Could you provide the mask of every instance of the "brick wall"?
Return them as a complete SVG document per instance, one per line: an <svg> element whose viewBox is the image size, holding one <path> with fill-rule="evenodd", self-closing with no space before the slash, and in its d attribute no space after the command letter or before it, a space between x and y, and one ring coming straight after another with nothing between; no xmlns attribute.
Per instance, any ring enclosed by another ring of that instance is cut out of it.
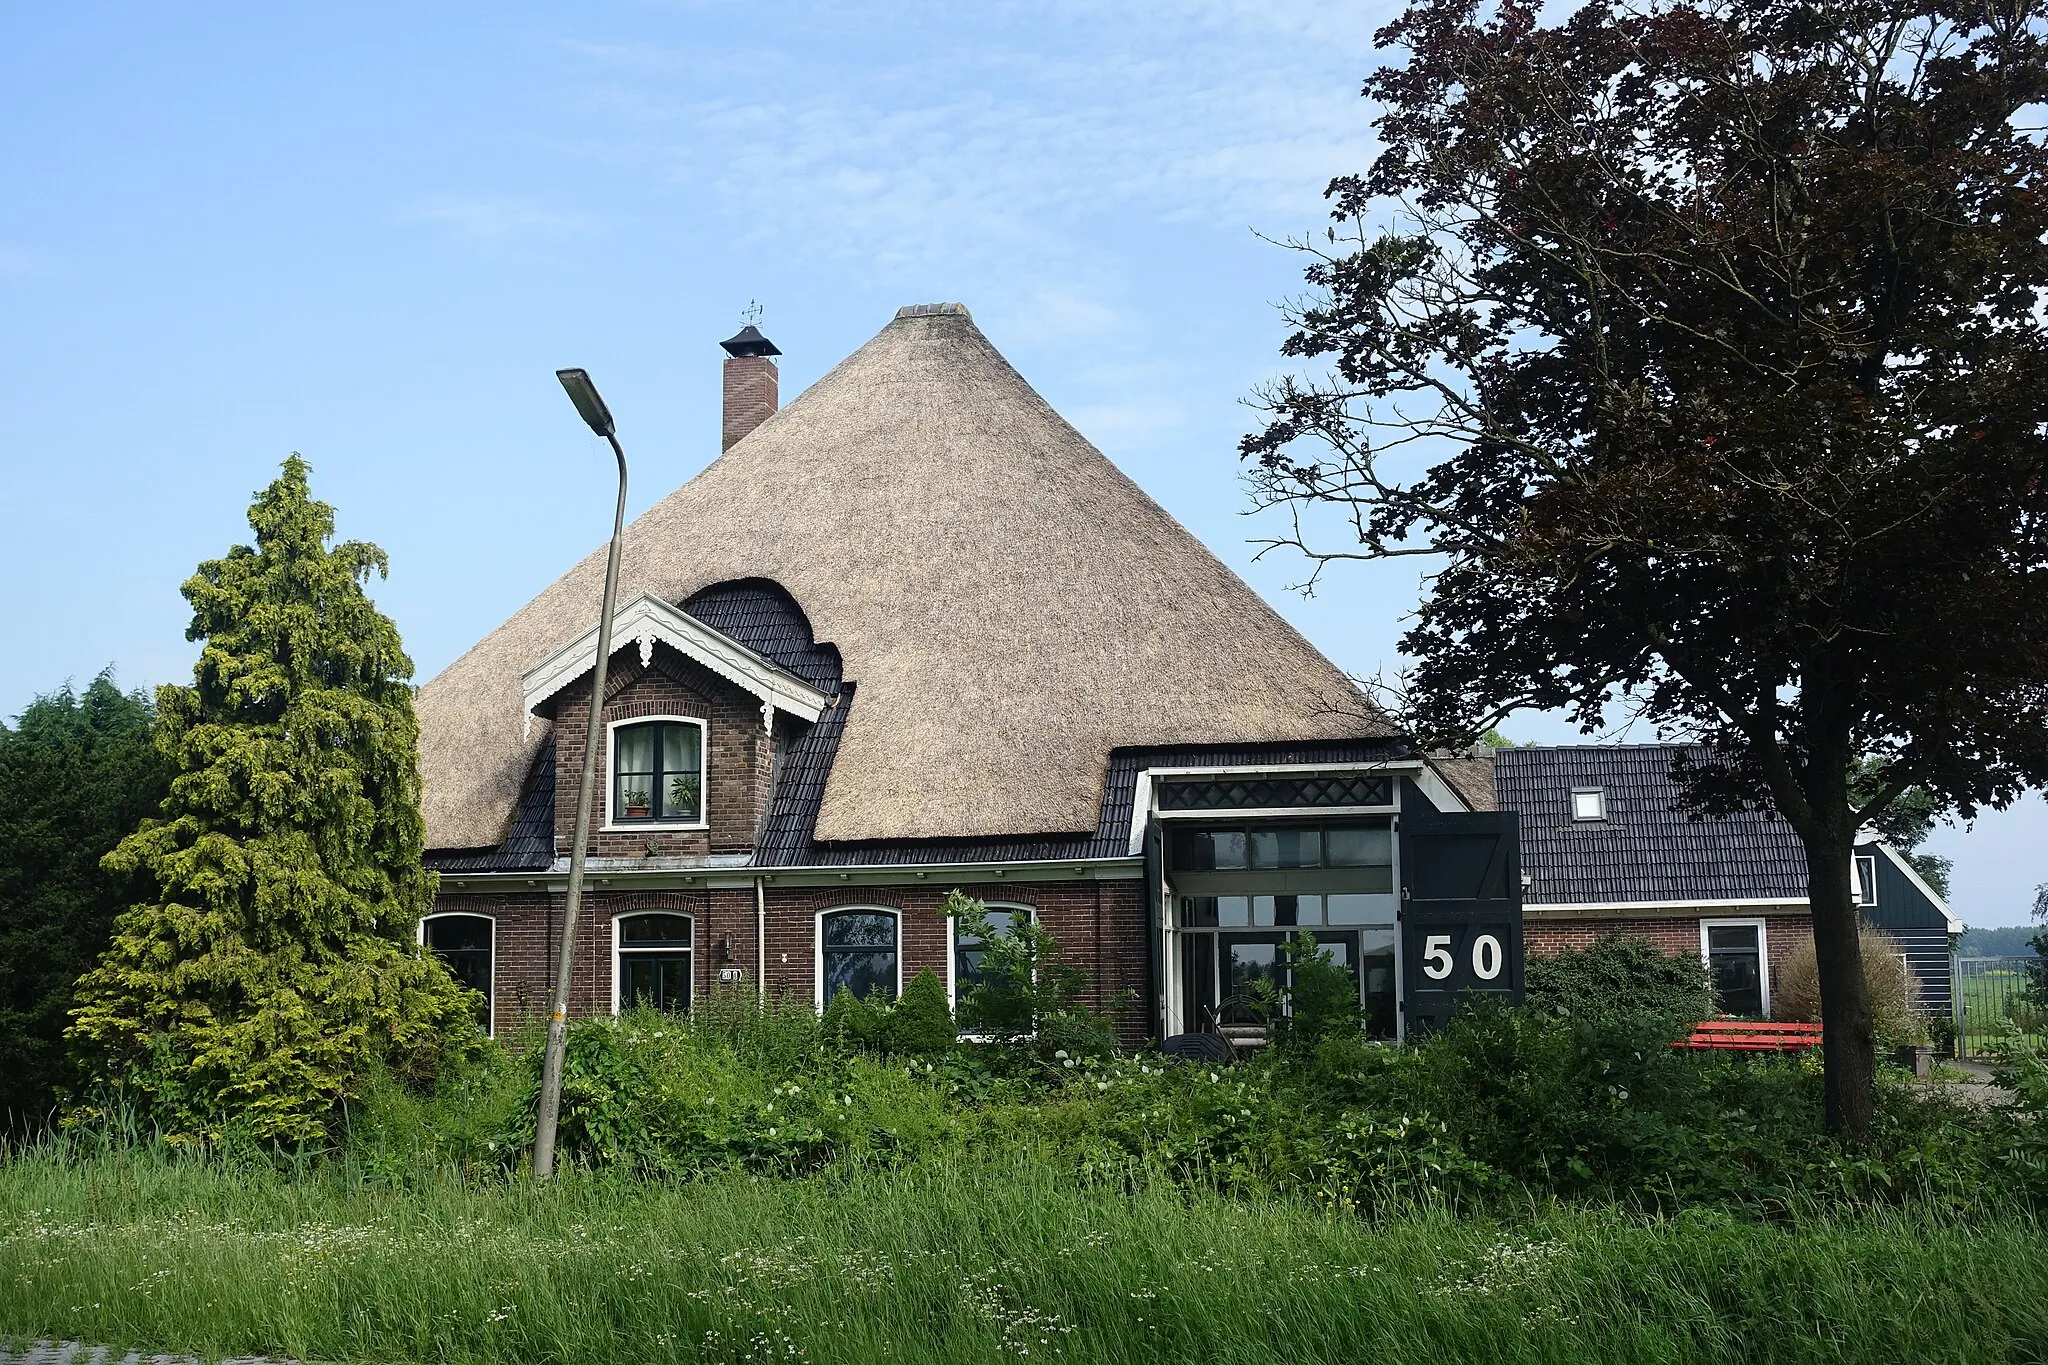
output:
<svg viewBox="0 0 2048 1365"><path fill-rule="evenodd" d="M988 901L1029 905L1058 940L1067 959L1090 974L1089 1004L1101 1007L1128 991L1137 1005L1119 1017L1119 1033L1134 1045L1149 1032L1142 1008L1149 983L1142 883L1134 881L967 885L960 889ZM719 966L741 967L748 990L756 975L755 899L751 888L698 891L589 890L579 931L571 1001L573 1018L611 1012L613 919L636 910L689 914L694 920L693 990L700 996L715 985ZM945 981L951 942L948 923L938 910L951 886L919 883L902 887L768 888L768 980L771 997L815 1002L817 990L817 917L822 910L872 905L899 912L902 980L929 966ZM524 1021L543 1018L551 991L562 913L561 896L535 892L494 895L442 895L435 910L491 915L496 926L495 1025L507 1037Z"/></svg>
<svg viewBox="0 0 2048 1365"><path fill-rule="evenodd" d="M752 850L769 798L772 745L756 698L665 646L657 643L651 666L641 666L631 645L615 661L618 667L608 678L603 723L646 716L673 715L704 720L706 769L705 812L709 829L690 831L632 828L604 831L610 754L600 749L590 823L590 854L603 857L689 856ZM556 825L558 854L568 854L582 764L589 689L586 680L561 693L555 713L556 757Z"/></svg>
<svg viewBox="0 0 2048 1365"><path fill-rule="evenodd" d="M779 372L774 360L764 356L727 357L723 363L722 452L729 449L777 411L779 399Z"/></svg>

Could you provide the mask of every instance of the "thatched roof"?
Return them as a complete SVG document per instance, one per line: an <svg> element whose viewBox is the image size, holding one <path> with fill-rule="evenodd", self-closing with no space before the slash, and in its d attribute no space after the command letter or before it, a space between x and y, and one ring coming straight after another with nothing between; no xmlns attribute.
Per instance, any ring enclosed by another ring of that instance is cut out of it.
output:
<svg viewBox="0 0 2048 1365"><path fill-rule="evenodd" d="M858 691L828 782L815 834L825 840L987 836L1092 830L1110 750L1118 746L1341 738L1389 733L1388 724L1333 665L1056 413L1017 374L960 308L906 310L801 396L632 523L625 533L620 601L645 591L675 603L713 582L772 578L803 606L820 641L835 644ZM521 673L587 629L600 601L605 556L602 546L424 686L418 700L429 847L484 847L500 840L546 726L521 715Z"/></svg>

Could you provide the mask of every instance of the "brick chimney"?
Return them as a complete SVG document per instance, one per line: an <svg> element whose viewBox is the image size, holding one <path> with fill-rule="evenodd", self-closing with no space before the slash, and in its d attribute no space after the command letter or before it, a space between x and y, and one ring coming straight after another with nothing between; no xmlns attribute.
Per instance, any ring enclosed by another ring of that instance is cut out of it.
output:
<svg viewBox="0 0 2048 1365"><path fill-rule="evenodd" d="M732 447L778 410L779 374L773 358L782 352L750 322L731 338L719 343L728 355L723 364L723 408L721 452Z"/></svg>

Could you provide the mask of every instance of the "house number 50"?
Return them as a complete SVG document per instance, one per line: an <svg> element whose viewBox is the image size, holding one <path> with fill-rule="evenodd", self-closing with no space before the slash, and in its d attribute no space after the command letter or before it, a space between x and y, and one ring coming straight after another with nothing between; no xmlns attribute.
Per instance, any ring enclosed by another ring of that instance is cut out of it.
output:
<svg viewBox="0 0 2048 1365"><path fill-rule="evenodd" d="M1475 938L1472 948L1472 971L1479 979L1491 981L1499 976L1503 963L1503 950L1497 936L1483 933ZM1451 935L1430 935L1424 940L1423 969L1426 976L1434 980L1444 980L1450 976L1455 965L1449 949Z"/></svg>

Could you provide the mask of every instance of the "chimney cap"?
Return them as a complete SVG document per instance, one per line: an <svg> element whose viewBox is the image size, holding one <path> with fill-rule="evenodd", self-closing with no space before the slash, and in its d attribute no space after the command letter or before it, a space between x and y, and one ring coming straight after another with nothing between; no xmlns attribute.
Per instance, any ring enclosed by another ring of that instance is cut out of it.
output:
<svg viewBox="0 0 2048 1365"><path fill-rule="evenodd" d="M733 336L719 343L730 357L775 356L783 353L765 337L754 324L749 323Z"/></svg>

